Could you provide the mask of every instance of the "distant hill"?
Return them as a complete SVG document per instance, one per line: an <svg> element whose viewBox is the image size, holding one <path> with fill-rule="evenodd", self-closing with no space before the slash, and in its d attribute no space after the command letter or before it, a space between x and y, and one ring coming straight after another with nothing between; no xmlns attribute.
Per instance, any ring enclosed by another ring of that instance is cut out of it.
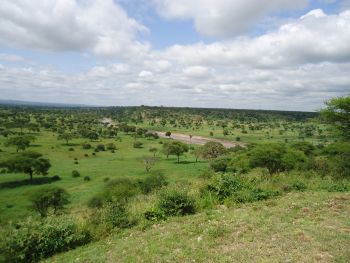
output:
<svg viewBox="0 0 350 263"><path fill-rule="evenodd" d="M23 106L32 106L51 107L99 107L94 105L76 104L56 103L44 102L23 101L19 100L1 100L0 98L0 105L4 105Z"/></svg>

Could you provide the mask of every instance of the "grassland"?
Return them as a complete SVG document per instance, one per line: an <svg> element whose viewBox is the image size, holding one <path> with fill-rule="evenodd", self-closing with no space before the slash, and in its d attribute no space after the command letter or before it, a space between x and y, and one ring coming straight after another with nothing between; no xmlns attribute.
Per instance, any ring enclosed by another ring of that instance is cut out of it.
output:
<svg viewBox="0 0 350 263"><path fill-rule="evenodd" d="M94 238L90 244L48 258L45 262L350 262L350 230L350 181L334 179L330 176L321 176L311 169L288 171L269 176L262 167L254 168L243 174L232 172L263 191L276 193L270 200L243 204L227 197L223 202L209 198L200 192L211 182L211 177L206 177L209 170L209 161L198 160L190 151L180 158L180 164L175 156L167 157L160 152L164 143L170 139L149 139L142 136L137 137L135 131L130 134L119 130L117 137L112 138L102 137L93 141L77 136L68 143L57 139L58 132L53 132L48 129L42 129L39 133L34 132L36 139L27 150L39 152L49 159L52 166L47 177L36 175L33 184L29 183L28 176L22 173L7 173L5 169L0 175L0 227L7 227L10 222L20 222L30 217L41 223L39 214L30 209L29 195L50 184L66 189L70 196L70 202L66 209L67 215L83 225L91 224L90 220L99 208L89 208L88 203L91 198L102 192L111 180L120 178L141 179L147 178L150 174L159 172L165 175L170 184L165 190L175 187L186 190L195 200L197 213L191 216L179 217L169 217L165 220L151 221L145 218L145 212L154 208L163 189L146 194L140 193L128 200L127 211L131 219L137 223L126 229L116 227L112 230L96 230L90 225ZM315 151L336 140L332 135L331 127L311 121L298 122L242 123L237 127L228 126L228 135L223 135L223 127L205 121L199 126L187 127L156 123L152 125L145 121L136 126L151 130L176 132L235 141L239 137L241 141L249 145L263 143L280 143L284 145L290 145L294 142L306 141L322 147L315 147ZM157 161L150 173L146 173L142 157L154 155L149 150L155 147L160 151L156 152ZM6 137L0 136L0 162L16 152L15 148L5 146ZM94 151L97 145L115 143L117 151ZM314 126L313 136L301 136L301 131L309 125ZM95 123L90 129L96 131L100 129L106 131L108 127ZM72 177L72 170L78 170L81 177ZM143 142L141 149L133 146L135 141ZM91 144L91 149L82 149L85 143ZM58 175L60 180L52 181L48 178ZM261 125L260 129L250 129L255 126ZM129 121L128 125L135 125L135 122ZM89 177L90 181L84 180L85 175ZM79 129L72 124L72 130ZM66 125L63 130L71 129ZM231 152L230 159L236 152ZM289 186L298 185L295 189Z"/></svg>
<svg viewBox="0 0 350 263"><path fill-rule="evenodd" d="M349 262L350 256L350 197L348 193L309 192L305 193L291 193L283 197L273 200L244 205L234 208L228 208L224 206L195 215L181 218L174 218L145 230L139 229L134 229L121 233L115 233L106 239L51 258L44 262L345 262Z"/></svg>
<svg viewBox="0 0 350 263"><path fill-rule="evenodd" d="M75 213L79 213L80 210L86 209L86 204L91 197L100 192L105 184L104 179L107 178L112 179L124 177L135 178L143 178L148 175L145 171L142 160L142 156L146 156L154 155L148 151L152 146L161 149L160 140L137 139L143 142L143 148L139 149L133 148L134 137L127 135L120 134L121 141L116 141L112 139L104 139L97 142L91 142L81 139L74 139L67 145L62 141L58 141L55 134L48 132L43 132L38 135L36 140L27 150L38 151L51 160L52 166L49 172L49 176L59 175L62 180L51 183L64 188L71 194L71 203L69 208ZM12 187L7 184L28 179L28 176L24 174L5 174L0 174L0 222L5 223L11 220L15 222L29 215L38 216L28 208L29 204L28 195L43 186L41 185L27 185ZM193 180L208 166L202 162L194 163L194 158L191 154L181 157L180 165L176 163L176 158L170 156L169 160L158 152L159 160L153 168L153 170L164 171L170 181ZM89 150L83 150L81 146L85 141L95 146L101 143L105 144L112 142L116 144L117 149L114 154L109 151L99 152L93 157L93 148ZM2 158L16 150L7 146L1 154ZM74 179L71 174L73 170L78 170L82 176ZM82 178L88 175L92 181L85 182ZM37 179L42 179L41 175L34 177ZM74 148L74 151L69 151L69 148ZM1 137L0 142L6 141ZM74 164L77 157L78 164ZM83 155L88 153L89 157Z"/></svg>

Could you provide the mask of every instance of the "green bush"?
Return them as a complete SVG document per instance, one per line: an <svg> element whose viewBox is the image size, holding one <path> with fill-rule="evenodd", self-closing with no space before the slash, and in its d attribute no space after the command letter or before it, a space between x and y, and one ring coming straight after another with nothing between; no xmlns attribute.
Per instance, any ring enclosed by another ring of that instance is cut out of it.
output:
<svg viewBox="0 0 350 263"><path fill-rule="evenodd" d="M157 207L158 210L164 213L165 216L182 216L186 215L193 214L196 212L196 208L195 199L188 195L185 191L173 189L174 190L167 190L162 192L159 197Z"/></svg>
<svg viewBox="0 0 350 263"><path fill-rule="evenodd" d="M154 208L150 210L145 212L144 215L145 218L150 221L157 222L162 221L166 219L166 216L163 211L159 210L159 209Z"/></svg>
<svg viewBox="0 0 350 263"><path fill-rule="evenodd" d="M102 196L98 195L97 195L93 197L88 201L88 207L93 208L101 208L103 206L104 202L104 200Z"/></svg>
<svg viewBox="0 0 350 263"><path fill-rule="evenodd" d="M95 152L104 151L106 150L104 144L98 144L95 149Z"/></svg>
<svg viewBox="0 0 350 263"><path fill-rule="evenodd" d="M168 183L166 177L161 173L157 173L146 177L145 179L139 182L139 184L141 191L145 194L147 194L151 192L156 189L160 189L162 187L167 185Z"/></svg>
<svg viewBox="0 0 350 263"><path fill-rule="evenodd" d="M220 157L215 159L210 162L210 167L216 172L226 172L228 165L229 159L226 157Z"/></svg>
<svg viewBox="0 0 350 263"><path fill-rule="evenodd" d="M3 237L2 251L6 262L36 262L40 260L51 256L57 253L69 250L79 246L90 242L91 236L89 232L81 228L71 219L64 217L50 217L42 221L34 221L30 218L26 221L18 224L14 227L7 229Z"/></svg>
<svg viewBox="0 0 350 263"><path fill-rule="evenodd" d="M108 235L112 229L117 228L123 229L131 227L134 223L130 220L126 209L125 204L119 203L117 202L113 203L109 202L104 204L101 208L96 210L90 219L90 226L95 228L95 236Z"/></svg>
<svg viewBox="0 0 350 263"><path fill-rule="evenodd" d="M65 189L54 186L42 188L37 190L31 194L30 198L31 204L31 208L35 211L39 213L42 217L46 217L50 212L53 214L57 214L63 211L65 205L69 203L69 196Z"/></svg>
<svg viewBox="0 0 350 263"><path fill-rule="evenodd" d="M220 203L223 203L226 199L231 199L238 203L254 202L255 201L265 200L279 194L277 191L271 191L262 189L256 185L253 181L236 176L225 174L221 175L216 175L211 181L201 192L202 198L208 196L208 192L215 196Z"/></svg>
<svg viewBox="0 0 350 263"><path fill-rule="evenodd" d="M133 147L136 148L142 148L143 144L143 143L139 141L135 141L133 144Z"/></svg>
<svg viewBox="0 0 350 263"><path fill-rule="evenodd" d="M91 144L87 143L86 143L82 145L82 148L85 149L91 149L92 148Z"/></svg>
<svg viewBox="0 0 350 263"><path fill-rule="evenodd" d="M73 170L72 173L71 172L73 178L80 177L80 175L79 171L75 170Z"/></svg>
<svg viewBox="0 0 350 263"><path fill-rule="evenodd" d="M92 179L88 176L84 176L84 181L88 182L89 181Z"/></svg>

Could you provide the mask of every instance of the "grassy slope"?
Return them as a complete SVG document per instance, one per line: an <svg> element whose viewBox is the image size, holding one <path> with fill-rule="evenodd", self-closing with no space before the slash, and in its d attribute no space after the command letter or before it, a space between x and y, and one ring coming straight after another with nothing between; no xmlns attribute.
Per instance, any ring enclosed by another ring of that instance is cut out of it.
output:
<svg viewBox="0 0 350 263"><path fill-rule="evenodd" d="M182 218L173 218L168 221L145 230L132 229L125 232L121 235L116 232L106 239L50 258L45 262L350 262L350 193L306 192L304 193L291 193L278 199L250 204L237 208L218 207L218 209L195 215Z"/></svg>

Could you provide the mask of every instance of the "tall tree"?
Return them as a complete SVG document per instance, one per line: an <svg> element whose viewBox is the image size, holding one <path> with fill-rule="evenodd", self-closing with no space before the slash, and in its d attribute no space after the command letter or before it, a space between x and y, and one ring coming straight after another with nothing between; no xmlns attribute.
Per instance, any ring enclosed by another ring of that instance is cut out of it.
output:
<svg viewBox="0 0 350 263"><path fill-rule="evenodd" d="M326 102L327 108L324 109L320 111L321 115L322 116L324 120L333 125L338 129L343 137L347 139L350 139L350 96L346 96L342 97L334 98Z"/></svg>
<svg viewBox="0 0 350 263"><path fill-rule="evenodd" d="M48 171L51 166L49 159L42 158L42 154L35 152L27 152L29 151L14 155L0 164L0 167L6 168L8 172L13 173L25 173L29 175L31 183L33 178L33 174L47 175Z"/></svg>

